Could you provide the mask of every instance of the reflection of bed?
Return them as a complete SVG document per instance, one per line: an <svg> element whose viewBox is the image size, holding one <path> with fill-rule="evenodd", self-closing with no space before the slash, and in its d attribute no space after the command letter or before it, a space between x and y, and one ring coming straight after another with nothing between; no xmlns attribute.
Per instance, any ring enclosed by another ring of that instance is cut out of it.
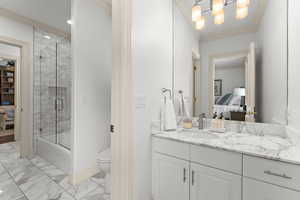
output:
<svg viewBox="0 0 300 200"><path fill-rule="evenodd" d="M231 118L230 113L230 112L234 111L235 112L241 112L243 111L243 107L242 107L235 105L214 105L213 108L213 112L217 114L217 116L220 116L221 113L223 113L223 115L226 119L230 119Z"/></svg>
<svg viewBox="0 0 300 200"><path fill-rule="evenodd" d="M241 112L243 111L243 107L241 107L241 96L233 95L232 93L228 93L217 99L213 108L213 112L217 114L217 116L220 116L221 112L226 119L231 119L230 112Z"/></svg>
<svg viewBox="0 0 300 200"><path fill-rule="evenodd" d="M215 104L218 105L223 105L234 106L232 105L236 106L240 106L241 105L241 101L242 97L240 96L234 95L230 93L226 94L216 100Z"/></svg>

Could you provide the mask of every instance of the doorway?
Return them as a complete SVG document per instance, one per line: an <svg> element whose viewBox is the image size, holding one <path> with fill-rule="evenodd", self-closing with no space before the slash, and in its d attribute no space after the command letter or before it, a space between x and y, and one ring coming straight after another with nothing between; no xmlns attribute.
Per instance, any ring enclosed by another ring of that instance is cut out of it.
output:
<svg viewBox="0 0 300 200"><path fill-rule="evenodd" d="M33 81L32 76L32 60L31 51L32 47L30 43L3 36L0 36L0 52L2 56L3 60L9 61L11 64L8 65L14 65L14 72L9 71L7 72L4 71L4 75L7 83L8 81L10 86L11 87L5 86L6 92L2 93L5 95L9 95L14 97L6 97L4 103L5 104L12 104L12 98L14 105L2 105L8 107L13 108L13 114L11 110L4 112L8 112L4 118L10 119L9 126L14 128L14 139L19 143L20 149L20 153L21 157L29 156L33 154L33 135L32 124L33 126L32 97L33 92L32 85ZM8 126L5 121L5 130ZM8 66L9 69L13 66ZM13 87L10 85L14 85ZM11 53L14 52L15 54Z"/></svg>
<svg viewBox="0 0 300 200"><path fill-rule="evenodd" d="M13 142L19 139L20 132L19 127L19 113L17 107L19 102L20 94L19 80L20 52L20 48L2 43L0 43L0 144L11 142Z"/></svg>

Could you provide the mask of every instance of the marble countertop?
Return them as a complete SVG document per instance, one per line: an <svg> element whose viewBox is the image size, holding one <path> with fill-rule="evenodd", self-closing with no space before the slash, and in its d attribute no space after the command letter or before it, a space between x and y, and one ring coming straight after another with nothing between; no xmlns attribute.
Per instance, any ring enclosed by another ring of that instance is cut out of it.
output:
<svg viewBox="0 0 300 200"><path fill-rule="evenodd" d="M152 131L153 137L163 138L191 144L195 145L199 145L211 147L224 150L231 151L253 156L261 157L274 160L278 160L284 162L300 165L300 144L298 144L290 138L288 137L285 138L277 136L269 135L260 136L247 133L237 133L233 132L219 133L207 130L190 129L188 130L181 130L170 132Z"/></svg>

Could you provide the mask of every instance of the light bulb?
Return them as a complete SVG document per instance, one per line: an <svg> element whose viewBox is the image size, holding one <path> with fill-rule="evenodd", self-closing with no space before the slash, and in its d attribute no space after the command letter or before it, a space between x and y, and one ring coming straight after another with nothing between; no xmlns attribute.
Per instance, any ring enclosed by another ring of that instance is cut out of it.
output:
<svg viewBox="0 0 300 200"><path fill-rule="evenodd" d="M213 0L212 11L212 15L215 16L222 12L224 7L224 0Z"/></svg>
<svg viewBox="0 0 300 200"><path fill-rule="evenodd" d="M203 17L201 17L201 19L197 21L196 22L196 30L200 30L204 28L205 24L205 18Z"/></svg>
<svg viewBox="0 0 300 200"><path fill-rule="evenodd" d="M200 5L199 4L195 4L192 9L192 21L195 22L201 20L202 13L202 9Z"/></svg>
<svg viewBox="0 0 300 200"><path fill-rule="evenodd" d="M214 18L214 23L218 25L223 24L225 20L224 9L223 11L218 13Z"/></svg>
<svg viewBox="0 0 300 200"><path fill-rule="evenodd" d="M239 19L243 19L248 16L248 7L240 7L242 8L237 8L236 14L236 18Z"/></svg>
<svg viewBox="0 0 300 200"><path fill-rule="evenodd" d="M248 7L250 3L250 0L237 0L236 4L237 2L237 8L241 8Z"/></svg>

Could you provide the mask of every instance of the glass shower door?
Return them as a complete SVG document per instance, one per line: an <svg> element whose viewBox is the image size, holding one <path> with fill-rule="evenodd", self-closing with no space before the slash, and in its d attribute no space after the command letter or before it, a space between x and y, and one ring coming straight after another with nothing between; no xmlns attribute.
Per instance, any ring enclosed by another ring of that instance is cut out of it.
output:
<svg viewBox="0 0 300 200"><path fill-rule="evenodd" d="M72 86L71 77L71 52L70 43L62 41L62 42L57 43L57 143L62 146L66 148L70 149L71 133L71 84Z"/></svg>
<svg viewBox="0 0 300 200"><path fill-rule="evenodd" d="M51 143L57 144L70 150L71 118L71 54L70 41L48 34L48 33L36 31L35 34L35 47L34 51L35 55L35 91L34 100L35 102L34 107L35 125L34 129L36 134Z"/></svg>
<svg viewBox="0 0 300 200"><path fill-rule="evenodd" d="M52 143L56 143L57 138L56 133L56 109L55 111L56 103L56 52L55 43L49 41L48 43L40 52L39 58L40 62L40 75L39 79L40 83L40 98L39 102L40 110L40 116L39 120L40 126L40 136L47 141Z"/></svg>

